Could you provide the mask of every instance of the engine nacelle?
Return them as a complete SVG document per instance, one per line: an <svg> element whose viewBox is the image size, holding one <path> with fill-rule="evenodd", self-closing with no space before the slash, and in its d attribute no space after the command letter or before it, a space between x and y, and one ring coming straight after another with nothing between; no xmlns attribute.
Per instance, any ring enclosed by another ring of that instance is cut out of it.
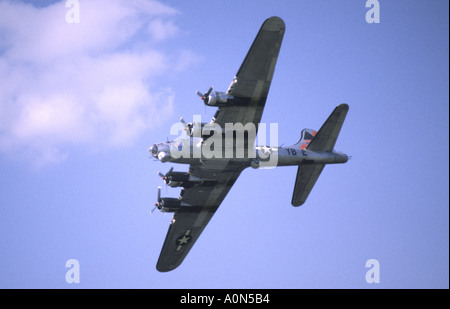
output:
<svg viewBox="0 0 450 309"><path fill-rule="evenodd" d="M166 184L172 187L189 187L195 184L195 183L202 182L202 179L201 179L197 177L193 176L186 172L171 172L170 174L165 177L165 180Z"/></svg>
<svg viewBox="0 0 450 309"><path fill-rule="evenodd" d="M159 210L163 212L174 212L178 211L182 207L181 202L178 198L160 198L158 205L157 205Z"/></svg>
<svg viewBox="0 0 450 309"><path fill-rule="evenodd" d="M233 96L228 94L224 92L214 91L209 96L207 101L205 101L205 104L209 106L225 106L229 105L233 102L234 98Z"/></svg>
<svg viewBox="0 0 450 309"><path fill-rule="evenodd" d="M162 212L167 212L188 211L195 211L202 207L195 207L182 201L181 199L177 198L159 198L159 202L157 204L156 202L156 207Z"/></svg>

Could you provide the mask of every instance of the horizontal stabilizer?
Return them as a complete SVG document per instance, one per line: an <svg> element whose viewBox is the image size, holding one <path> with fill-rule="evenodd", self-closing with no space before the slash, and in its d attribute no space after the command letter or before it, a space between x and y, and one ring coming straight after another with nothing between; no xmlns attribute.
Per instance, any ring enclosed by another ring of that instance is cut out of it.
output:
<svg viewBox="0 0 450 309"><path fill-rule="evenodd" d="M317 151L333 151L336 142L349 108L348 104L341 104L337 106L309 144L307 148L308 150Z"/></svg>
<svg viewBox="0 0 450 309"><path fill-rule="evenodd" d="M326 164L316 164L314 165L300 165L298 168L292 201L292 206L300 206L304 204L311 191L322 171L325 165Z"/></svg>

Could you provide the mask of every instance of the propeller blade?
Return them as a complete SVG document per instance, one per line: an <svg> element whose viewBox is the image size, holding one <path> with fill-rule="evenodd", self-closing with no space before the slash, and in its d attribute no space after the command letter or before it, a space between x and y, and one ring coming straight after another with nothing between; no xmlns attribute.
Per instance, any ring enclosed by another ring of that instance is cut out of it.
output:
<svg viewBox="0 0 450 309"><path fill-rule="evenodd" d="M158 185L157 201L155 204L155 206L150 212L151 216L153 213L157 208L160 209L161 193L161 187L159 186Z"/></svg>
<svg viewBox="0 0 450 309"><path fill-rule="evenodd" d="M208 97L212 91L213 90L213 86L211 86L208 91L203 95L206 97Z"/></svg>
<svg viewBox="0 0 450 309"><path fill-rule="evenodd" d="M164 173L163 175L160 171L158 171L158 175L162 178L164 179L165 177Z"/></svg>
<svg viewBox="0 0 450 309"><path fill-rule="evenodd" d="M172 172L174 168L172 166L170 169L165 176L165 177L169 176Z"/></svg>

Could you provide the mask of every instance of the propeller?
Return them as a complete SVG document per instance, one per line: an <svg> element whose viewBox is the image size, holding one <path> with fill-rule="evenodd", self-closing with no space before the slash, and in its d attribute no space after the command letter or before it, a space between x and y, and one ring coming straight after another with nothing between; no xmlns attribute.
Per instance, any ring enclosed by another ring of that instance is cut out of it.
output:
<svg viewBox="0 0 450 309"><path fill-rule="evenodd" d="M155 204L155 206L150 213L150 214L154 214L153 213L157 208L160 209L161 209L161 204L160 206L161 200L161 187L159 186L158 185L157 201Z"/></svg>
<svg viewBox="0 0 450 309"><path fill-rule="evenodd" d="M169 168L171 169L165 174L166 175L162 174L159 170L158 175L164 180L165 180L169 177L173 170L173 167ZM167 184L167 181L166 182Z"/></svg>
<svg viewBox="0 0 450 309"><path fill-rule="evenodd" d="M207 92L203 94L201 93L197 90L196 93L204 102L206 104L208 104L209 99L208 98L213 89L212 85Z"/></svg>
<svg viewBox="0 0 450 309"><path fill-rule="evenodd" d="M193 124L191 123L187 124L183 118L182 116L180 119L180 121L184 126L184 130L187 131L188 135L191 135L192 134L192 130Z"/></svg>

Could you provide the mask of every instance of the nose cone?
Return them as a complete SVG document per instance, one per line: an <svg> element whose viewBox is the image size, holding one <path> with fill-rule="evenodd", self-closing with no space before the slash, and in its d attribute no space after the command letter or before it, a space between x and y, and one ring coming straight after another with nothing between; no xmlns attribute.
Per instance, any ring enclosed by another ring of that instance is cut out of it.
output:
<svg viewBox="0 0 450 309"><path fill-rule="evenodd" d="M162 162L166 162L171 158L170 151L170 147L169 142L165 143L161 143L155 144L149 147L149 151L153 157L161 161Z"/></svg>
<svg viewBox="0 0 450 309"><path fill-rule="evenodd" d="M152 155L152 156L156 158L158 154L158 147L155 143L154 145L150 146L149 151Z"/></svg>

